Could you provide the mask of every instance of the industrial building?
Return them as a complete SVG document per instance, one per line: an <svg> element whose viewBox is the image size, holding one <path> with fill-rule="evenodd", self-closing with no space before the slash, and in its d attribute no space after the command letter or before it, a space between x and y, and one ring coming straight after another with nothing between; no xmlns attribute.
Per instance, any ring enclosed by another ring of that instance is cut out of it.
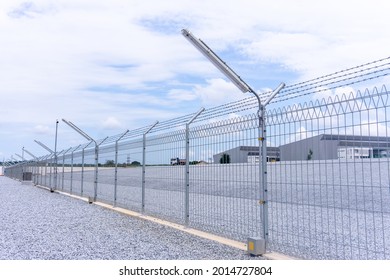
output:
<svg viewBox="0 0 390 280"><path fill-rule="evenodd" d="M344 160L370 158L377 158L390 157L390 137L363 136L343 135L322 134L286 144L279 147L267 147L267 161L271 162L278 161L324 160L339 159ZM229 155L229 163L257 163L259 159L259 147L255 146L238 146L238 147L213 155L214 163L219 163L224 154Z"/></svg>
<svg viewBox="0 0 390 280"><path fill-rule="evenodd" d="M259 162L259 147L253 146L240 146L217 154L213 156L214 163L219 163L224 154L229 155L230 163L255 163ZM275 147L267 147L267 161L280 161L280 155L279 157L280 152L279 148Z"/></svg>
<svg viewBox="0 0 390 280"><path fill-rule="evenodd" d="M390 138L388 137L342 135L322 134L280 146L280 161L307 160L347 159L380 158L390 156Z"/></svg>

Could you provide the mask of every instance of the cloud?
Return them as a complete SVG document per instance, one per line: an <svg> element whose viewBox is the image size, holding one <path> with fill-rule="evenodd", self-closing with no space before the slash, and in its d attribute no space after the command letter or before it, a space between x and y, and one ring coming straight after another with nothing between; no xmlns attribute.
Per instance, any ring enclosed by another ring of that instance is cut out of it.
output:
<svg viewBox="0 0 390 280"><path fill-rule="evenodd" d="M33 128L33 132L37 134L50 134L51 130L48 126L44 125L38 125Z"/></svg>
<svg viewBox="0 0 390 280"><path fill-rule="evenodd" d="M52 12L52 9L48 6L44 8L41 6L36 5L34 2L30 1L26 2L24 2L20 3L17 7L13 8L8 12L8 16L12 18L34 18L45 14L49 12Z"/></svg>
<svg viewBox="0 0 390 280"><path fill-rule="evenodd" d="M310 1L197 1L183 0L149 1L135 0L131 1L39 0L24 1L16 0L2 0L0 4L0 85L0 116L1 135L5 137L1 147L2 151L11 153L28 143L39 133L44 143L52 143L55 119L67 118L82 126L94 137L111 133L113 129L134 129L152 123L157 119L161 121L190 113L201 106L210 107L246 97L181 36L180 29L187 28L200 37L255 89L275 88L281 80L287 83L315 77L383 57L388 56L387 43L390 28L387 16L386 1L359 2L352 6L348 3L329 1L321 3ZM63 135L61 145L66 146L75 142L73 131L69 136ZM365 16L374 13L375 17Z"/></svg>
<svg viewBox="0 0 390 280"><path fill-rule="evenodd" d="M244 95L236 88L234 84L223 79L217 78L219 79L210 79L206 81L208 83L205 85L195 85L193 90L196 95L201 99L203 105L208 107L220 105L231 101L236 100L242 99L245 95Z"/></svg>
<svg viewBox="0 0 390 280"><path fill-rule="evenodd" d="M114 129L121 128L122 126L122 125L119 120L118 120L114 117L108 117L107 119L102 122L102 124L103 128L108 129Z"/></svg>
<svg viewBox="0 0 390 280"><path fill-rule="evenodd" d="M197 98L197 96L194 92L186 90L174 89L173 89L168 92L168 98L172 99L170 100L190 101L191 101Z"/></svg>

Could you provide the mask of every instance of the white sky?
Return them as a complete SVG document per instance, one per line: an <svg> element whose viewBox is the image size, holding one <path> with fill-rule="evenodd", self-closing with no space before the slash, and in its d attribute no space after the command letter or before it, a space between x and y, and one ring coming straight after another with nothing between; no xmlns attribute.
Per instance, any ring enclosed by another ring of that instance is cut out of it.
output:
<svg viewBox="0 0 390 280"><path fill-rule="evenodd" d="M281 81L290 84L389 56L390 26L388 1L324 1L202 0L109 0L34 0L30 1L0 0L0 161L22 151L22 147L39 156L47 152L32 141L36 139L54 149L55 121L63 118L72 121L94 138L100 138L168 119L198 111L201 106L210 107L246 97L223 77L221 73L184 39L180 32L184 27L206 42L217 53L249 84L256 90L275 88ZM59 150L86 141L60 121L59 132Z"/></svg>

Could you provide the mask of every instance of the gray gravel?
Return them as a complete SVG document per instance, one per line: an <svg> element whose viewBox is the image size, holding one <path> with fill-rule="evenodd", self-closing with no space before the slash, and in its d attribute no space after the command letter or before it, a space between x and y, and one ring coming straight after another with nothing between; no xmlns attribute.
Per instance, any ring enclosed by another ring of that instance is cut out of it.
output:
<svg viewBox="0 0 390 280"><path fill-rule="evenodd" d="M35 187L31 185L26 185L0 175L0 260L29 260L33 259L44 260L93 260L102 259L167 260L181 259L187 260L224 259L257 260L262 258L248 255L245 251L240 250L175 230L171 228L144 220L131 217L76 199Z"/></svg>

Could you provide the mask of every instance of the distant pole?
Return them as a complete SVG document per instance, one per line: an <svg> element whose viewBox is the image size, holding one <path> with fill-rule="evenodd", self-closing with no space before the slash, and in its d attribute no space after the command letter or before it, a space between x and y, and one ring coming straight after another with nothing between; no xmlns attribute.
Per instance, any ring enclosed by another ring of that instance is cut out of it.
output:
<svg viewBox="0 0 390 280"><path fill-rule="evenodd" d="M54 162L54 181L55 181L54 185L54 189L57 189L57 178L58 172L57 167L58 163L57 148L57 141L58 129L58 125L59 121L57 119L56 121L55 139Z"/></svg>

